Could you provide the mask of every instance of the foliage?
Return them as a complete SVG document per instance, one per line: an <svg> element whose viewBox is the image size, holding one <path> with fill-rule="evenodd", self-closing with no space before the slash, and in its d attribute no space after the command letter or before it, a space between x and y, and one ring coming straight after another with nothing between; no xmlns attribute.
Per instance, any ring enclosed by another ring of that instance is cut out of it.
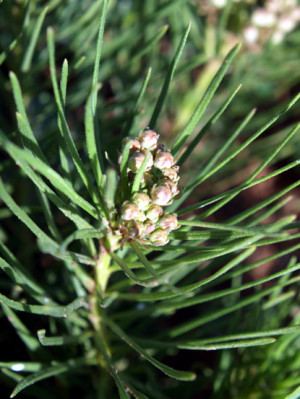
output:
<svg viewBox="0 0 300 399"><path fill-rule="evenodd" d="M240 7L226 8L218 16L212 52L205 40L198 40L203 32L211 38L212 25L208 17L195 18L195 1L67 1L51 0L46 5L40 1L1 2L4 33L1 37L2 47L0 142L2 156L0 186L1 210L0 245L2 333L7 350L1 361L1 377L12 393L47 398L70 397L75 393L83 398L195 398L201 396L216 398L296 398L299 392L299 310L297 306L300 266L295 255L299 248L299 223L294 214L284 215L278 213L292 198L286 195L298 187L296 137L299 126L293 119L299 94L259 111L256 118L251 104L259 95L249 98L249 93L260 93L259 79L254 86L245 61L257 57L268 72L268 46L262 54L252 56L237 44L230 46L227 39L235 16L241 16ZM125 136L133 138L148 127L158 132L180 167L183 194L168 205L167 212L176 212L180 228L169 232L167 245L156 246L130 238L122 242L108 227L112 219L116 222L120 206L130 191L139 191L148 157L132 182L127 179L129 147L120 145ZM294 180L247 206L242 196L252 188L291 175ZM285 75L280 93L291 93L297 74L289 76L289 67L295 65L293 60L278 64L278 76ZM267 268L271 261L275 267L258 278L252 278L257 270ZM282 44L274 54L285 61L286 47ZM198 67L203 73L191 84L192 74ZM297 43L297 33L292 33L287 40ZM254 156L257 164L249 171L249 163ZM246 90L241 89L240 78L245 78Z"/></svg>

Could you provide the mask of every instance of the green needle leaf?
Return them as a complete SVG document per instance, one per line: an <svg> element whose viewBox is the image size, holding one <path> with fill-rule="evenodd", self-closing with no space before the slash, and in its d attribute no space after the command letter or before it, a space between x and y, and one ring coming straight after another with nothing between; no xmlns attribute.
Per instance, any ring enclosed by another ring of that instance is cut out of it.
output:
<svg viewBox="0 0 300 399"><path fill-rule="evenodd" d="M25 303L15 301L8 298L0 293L0 303L5 305L10 308L15 310L34 314L38 314L40 315L57 317L59 318L66 317L76 310L82 307L86 306L87 302L85 297L78 298L69 304L65 306L55 305L36 305Z"/></svg>
<svg viewBox="0 0 300 399"><path fill-rule="evenodd" d="M97 141L95 137L94 120L93 101L99 89L99 84L93 88L91 93L88 99L85 109L85 123L86 139L86 143L88 154L93 171L99 192L102 192L101 186L102 176L102 172L98 154L101 150L97 148Z"/></svg>
<svg viewBox="0 0 300 399"><path fill-rule="evenodd" d="M116 335L117 335L144 358L167 375L173 378L184 381L193 381L196 377L195 373L182 371L177 370L165 365L158 361L150 355L142 348L112 321L106 318L105 317L105 322Z"/></svg>
<svg viewBox="0 0 300 399"><path fill-rule="evenodd" d="M33 54L35 49L40 32L46 15L48 11L48 7L46 6L43 10L39 16L33 29L32 35L28 46L23 60L21 68L23 72L28 72L31 66Z"/></svg>
<svg viewBox="0 0 300 399"><path fill-rule="evenodd" d="M100 62L103 45L103 41L104 29L106 17L107 10L108 0L103 0L102 3L102 11L101 13L99 27L97 44L96 49L96 53L94 65L92 84L91 107L92 113L94 116L96 112L97 100L97 89L96 92L93 88L97 87L97 85L99 81L99 72Z"/></svg>
<svg viewBox="0 0 300 399"><path fill-rule="evenodd" d="M124 128L124 131L123 136L128 136L130 133L131 128L136 114L137 114L139 110L139 106L142 101L148 85L152 70L151 66L148 70L140 90L134 107L130 115Z"/></svg>
<svg viewBox="0 0 300 399"><path fill-rule="evenodd" d="M144 173L146 170L147 164L151 154L152 153L148 150L147 149L146 155L140 168L135 176L132 187L132 194L139 191L139 189Z"/></svg>
<svg viewBox="0 0 300 399"><path fill-rule="evenodd" d="M123 196L123 200L125 200L128 198L129 194L128 172L127 170L128 168L128 161L130 150L131 145L130 141L126 143L122 152L121 164L120 165L121 181Z"/></svg>
<svg viewBox="0 0 300 399"><path fill-rule="evenodd" d="M271 344L277 341L276 340L275 338L258 338L260 339L248 340L236 341L228 343L221 343L202 345L179 345L178 347L182 349L197 350L202 350L209 351L214 350L233 349L247 347L259 346L264 345Z"/></svg>
<svg viewBox="0 0 300 399"><path fill-rule="evenodd" d="M69 371L73 369L77 369L87 364L93 364L95 361L88 361L84 359L74 359L64 363L57 364L53 366L47 367L26 377L23 378L17 385L10 396L12 398L14 397L23 390L29 386L34 384L39 381L55 376L56 376Z"/></svg>
<svg viewBox="0 0 300 399"><path fill-rule="evenodd" d="M172 150L172 154L175 155L177 154L184 143L187 139L192 133L206 109L227 71L233 59L239 50L240 46L238 43L228 54L225 58L222 65L210 84L203 96L194 112L189 121L183 130L179 134L173 145Z"/></svg>
<svg viewBox="0 0 300 399"><path fill-rule="evenodd" d="M171 81L172 81L174 74L176 68L180 58L188 36L191 26L190 22L180 42L167 74L159 96L153 112L153 114L149 123L149 128L154 129L159 115L161 111L167 95Z"/></svg>
<svg viewBox="0 0 300 399"><path fill-rule="evenodd" d="M213 125L221 116L227 108L234 98L242 86L243 85L239 85L228 98L220 108L210 119L200 131L198 134L192 141L188 146L186 150L182 156L180 158L176 164L180 166L184 163L199 143L200 141Z"/></svg>
<svg viewBox="0 0 300 399"><path fill-rule="evenodd" d="M94 202L102 215L105 216L105 212L99 200L99 193L97 193L92 183L84 165L80 157L74 142L65 117L64 110L61 97L61 94L59 90L56 76L55 59L54 36L54 32L52 28L48 28L47 33L47 40L49 56L50 66L50 72L53 88L56 103L63 133L65 139L67 144L68 149L78 172L83 182L87 188Z"/></svg>
<svg viewBox="0 0 300 399"><path fill-rule="evenodd" d="M27 148L34 154L46 162L45 158L39 147L38 143L35 137L31 127L26 113L25 106L23 100L21 88L17 76L12 72L10 72L10 78L12 86L14 98L18 112L16 115L18 124L20 131L23 135L22 140L25 148Z"/></svg>
<svg viewBox="0 0 300 399"><path fill-rule="evenodd" d="M90 338L93 334L94 333L88 332L75 336L62 336L50 337L46 337L46 330L42 329L44 330L39 330L37 333L39 342L44 346L58 346L74 344L79 344L84 341Z"/></svg>
<svg viewBox="0 0 300 399"><path fill-rule="evenodd" d="M300 397L300 384L294 391L284 398L287 399L299 399Z"/></svg>
<svg viewBox="0 0 300 399"><path fill-rule="evenodd" d="M64 179L53 169L49 165L45 164L42 160L34 156L30 153L19 148L11 142L5 137L0 130L0 143L5 150L13 155L14 158L19 159L28 163L34 169L46 177L57 190L61 194L67 196L72 202L76 204L98 220L98 215L96 209L88 202L79 195L73 188L69 182Z"/></svg>

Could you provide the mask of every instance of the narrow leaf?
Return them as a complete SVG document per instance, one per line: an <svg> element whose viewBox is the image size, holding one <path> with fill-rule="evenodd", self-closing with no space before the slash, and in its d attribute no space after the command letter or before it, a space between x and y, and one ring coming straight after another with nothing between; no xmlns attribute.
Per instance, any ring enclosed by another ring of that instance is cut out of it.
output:
<svg viewBox="0 0 300 399"><path fill-rule="evenodd" d="M2 294L0 294L0 303L5 305L12 309L29 313L56 317L60 318L61 317L66 317L74 311L81 307L86 306L86 298L83 297L75 299L74 301L69 304L65 306L55 305L32 305L27 303L19 302L12 300L8 298Z"/></svg>
<svg viewBox="0 0 300 399"><path fill-rule="evenodd" d="M23 342L28 349L29 350L33 352L37 350L39 348L39 344L37 339L32 334L29 330L19 318L12 309L2 303L1 304L2 308L12 326L13 326L17 334Z"/></svg>
<svg viewBox="0 0 300 399"><path fill-rule="evenodd" d="M25 106L23 100L21 88L17 77L13 71L9 74L12 86L14 98L18 112L17 115L16 113L19 128L23 136L22 138L25 148L29 149L36 155L45 161L45 158L39 147L31 127L26 113Z"/></svg>
<svg viewBox="0 0 300 399"><path fill-rule="evenodd" d="M43 23L46 15L48 11L48 7L46 5L42 11L39 16L34 26L30 40L23 60L21 68L23 72L28 72L31 66L32 59L33 55L37 42Z"/></svg>
<svg viewBox="0 0 300 399"><path fill-rule="evenodd" d="M123 200L127 199L129 194L128 171L127 173L128 165L128 161L130 150L131 145L130 141L128 142L127 142L123 149L122 154L121 163L120 165L121 181L123 196Z"/></svg>
<svg viewBox="0 0 300 399"><path fill-rule="evenodd" d="M189 381L193 380L197 377L194 373L190 372L180 371L172 368L163 364L154 358L150 355L133 340L122 330L113 322L105 317L105 322L116 335L117 335L144 358L167 375L178 380Z"/></svg>
<svg viewBox="0 0 300 399"><path fill-rule="evenodd" d="M151 154L149 150L147 150L146 155L143 161L141 166L135 176L132 187L132 193L138 192L143 176L147 166L147 164Z"/></svg>
<svg viewBox="0 0 300 399"><path fill-rule="evenodd" d="M10 396L12 398L14 397L23 390L29 386L34 384L39 381L55 376L56 376L69 371L73 369L81 367L87 363L87 360L72 360L65 363L57 364L53 366L47 367L26 377L23 378L17 385Z"/></svg>
<svg viewBox="0 0 300 399"><path fill-rule="evenodd" d="M271 344L277 341L276 340L275 338L258 338L260 339L248 340L236 341L228 343L220 343L205 345L195 345L191 346L187 344L188 345L179 345L179 348L183 349L196 350L202 350L209 351L214 350L233 349L247 347L259 346L264 345Z"/></svg>
<svg viewBox="0 0 300 399"><path fill-rule="evenodd" d="M69 336L46 337L46 330L42 329L44 330L39 330L37 333L39 342L44 346L58 346L74 344L78 344L90 338L93 334L90 332L83 333L79 335Z"/></svg>
<svg viewBox="0 0 300 399"><path fill-rule="evenodd" d="M130 114L129 118L127 120L126 124L124 128L123 136L128 136L134 120L135 115L138 113L140 103L141 103L148 85L152 70L151 66L148 70L140 90L134 107Z"/></svg>
<svg viewBox="0 0 300 399"><path fill-rule="evenodd" d="M292 162L285 166L274 171L267 175L246 184L244 183L237 187L224 192L218 195L208 199L200 202L194 205L187 207L182 210L178 211L178 216L206 206L218 201L232 194L239 193L245 190L279 175L284 172L300 164L300 160L295 160L297 161Z"/></svg>
<svg viewBox="0 0 300 399"><path fill-rule="evenodd" d="M177 154L184 143L187 139L192 133L206 109L221 82L227 71L233 59L238 51L239 51L240 45L236 45L228 54L225 58L222 65L210 84L203 96L194 112L189 121L183 130L179 134L173 145L172 150L172 154L175 155Z"/></svg>
<svg viewBox="0 0 300 399"><path fill-rule="evenodd" d="M100 16L99 27L97 43L96 48L96 52L94 66L92 84L92 88L96 87L99 81L99 69L102 50L103 44L103 36L107 10L108 0L103 0L102 5L102 11ZM92 90L91 107L93 115L95 115L97 103L97 91Z"/></svg>
<svg viewBox="0 0 300 399"><path fill-rule="evenodd" d="M181 166L187 159L199 143L204 136L211 128L214 124L221 116L227 108L234 98L242 86L243 85L239 85L233 92L219 109L209 120L192 141L188 146L184 153L183 154L177 162L177 165Z"/></svg>
<svg viewBox="0 0 300 399"><path fill-rule="evenodd" d="M48 179L57 190L67 196L71 201L71 202L75 203L86 211L98 220L99 218L98 214L95 208L88 202L79 195L73 188L69 182L64 179L53 169L48 165L44 163L41 159L35 157L27 151L22 150L15 145L11 142L0 132L0 143L5 149L5 150L11 154L14 154L15 159L21 159L25 161L30 164L33 169L37 170Z"/></svg>
<svg viewBox="0 0 300 399"><path fill-rule="evenodd" d="M85 109L85 122L86 144L89 158L95 178L98 189L101 193L102 171L98 155L100 150L97 147L97 142L95 137L94 120L93 101L98 92L99 86L95 86L92 90L87 102Z"/></svg>
<svg viewBox="0 0 300 399"><path fill-rule="evenodd" d="M159 115L161 111L167 95L171 81L172 81L174 74L176 68L180 58L188 36L191 26L190 22L180 42L175 54L168 71L163 85L159 96L152 115L151 119L149 123L149 128L154 129Z"/></svg>
<svg viewBox="0 0 300 399"><path fill-rule="evenodd" d="M84 184L87 188L93 200L101 214L105 217L105 212L99 200L99 193L97 193L92 183L84 165L80 157L74 142L65 117L61 96L58 86L56 74L55 61L54 36L53 28L48 28L47 33L47 42L49 55L50 67L50 72L53 89L56 103L64 137L66 141L68 149L70 153L75 166Z"/></svg>

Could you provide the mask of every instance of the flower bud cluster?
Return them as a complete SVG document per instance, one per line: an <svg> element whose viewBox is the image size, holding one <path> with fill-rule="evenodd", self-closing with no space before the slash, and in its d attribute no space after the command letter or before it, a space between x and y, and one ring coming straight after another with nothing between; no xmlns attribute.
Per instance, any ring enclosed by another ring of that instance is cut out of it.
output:
<svg viewBox="0 0 300 399"><path fill-rule="evenodd" d="M139 191L131 194L129 199L125 200L121 205L118 211L118 227L125 239L135 239L157 246L162 246L169 242L168 236L169 232L178 228L178 224L177 215L165 212L163 208L171 204L176 197L180 194L180 189L178 184L179 178L179 167L175 165L174 159L171 153L164 148L158 141L160 136L152 130L148 129L141 132L137 138L125 138L123 141L123 147L130 141L130 147L127 168L128 178L130 189L138 171L139 171L148 152L150 152L145 170L140 184ZM122 160L122 154L119 159L120 165Z"/></svg>
<svg viewBox="0 0 300 399"><path fill-rule="evenodd" d="M300 8L297 4L297 0L268 0L264 3L264 7L260 7L255 9L251 17L251 24L244 29L244 37L248 45L251 46L262 44L270 39L275 44L282 42L286 34L294 30L297 25L300 21Z"/></svg>

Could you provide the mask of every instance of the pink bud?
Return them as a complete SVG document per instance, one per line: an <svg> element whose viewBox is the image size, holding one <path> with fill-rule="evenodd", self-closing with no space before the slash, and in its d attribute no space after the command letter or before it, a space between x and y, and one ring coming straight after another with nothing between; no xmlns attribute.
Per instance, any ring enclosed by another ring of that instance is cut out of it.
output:
<svg viewBox="0 0 300 399"><path fill-rule="evenodd" d="M139 211L139 213L136 219L136 220L140 222L144 222L147 218L144 212L143 211Z"/></svg>
<svg viewBox="0 0 300 399"><path fill-rule="evenodd" d="M143 233L144 238L145 236L149 236L155 229L155 225L152 221L148 220L144 223L144 225L145 229Z"/></svg>
<svg viewBox="0 0 300 399"><path fill-rule="evenodd" d="M150 199L148 195L144 193L134 193L133 197L132 198L133 203L137 205L139 209L139 210L143 211L147 209L148 209L150 203Z"/></svg>
<svg viewBox="0 0 300 399"><path fill-rule="evenodd" d="M159 137L159 135L152 130L147 130L145 131L140 133L139 137L139 141L141 145L142 148L146 149L153 150L156 148Z"/></svg>
<svg viewBox="0 0 300 399"><path fill-rule="evenodd" d="M252 21L253 25L258 27L261 28L271 28L276 22L276 15L272 12L266 9L262 8L257 8L252 15Z"/></svg>
<svg viewBox="0 0 300 399"><path fill-rule="evenodd" d="M142 236L145 229L143 223L134 221L130 221L127 225L127 230L128 236L130 236L132 238L140 237Z"/></svg>
<svg viewBox="0 0 300 399"><path fill-rule="evenodd" d="M177 166L173 166L172 168L163 170L162 172L165 177L173 181L173 182L177 182L178 181L180 177L178 175L179 167Z"/></svg>
<svg viewBox="0 0 300 399"><path fill-rule="evenodd" d="M165 231L169 232L178 228L178 221L176 216L177 215L165 213L167 214L162 215L158 222L159 227L160 227Z"/></svg>
<svg viewBox="0 0 300 399"><path fill-rule="evenodd" d="M148 172L145 172L143 175L143 176L141 180L142 187L149 186L149 185L152 186L153 184L153 177L152 173Z"/></svg>
<svg viewBox="0 0 300 399"><path fill-rule="evenodd" d="M137 139L126 137L122 140L122 149L124 149L125 145L129 142L131 143L130 148L130 149L139 150L141 147L140 143Z"/></svg>
<svg viewBox="0 0 300 399"><path fill-rule="evenodd" d="M136 151L129 159L128 162L128 166L130 169L132 171L136 173L141 167L144 160L146 156L146 152L140 152ZM153 157L151 153L147 163L146 170L150 170L153 164Z"/></svg>
<svg viewBox="0 0 300 399"><path fill-rule="evenodd" d="M163 186L156 186L156 185L152 188L151 192L151 196L153 204L164 206L165 206L169 205L172 197L172 193L170 189L166 186L162 185Z"/></svg>
<svg viewBox="0 0 300 399"><path fill-rule="evenodd" d="M170 169L174 164L174 159L171 153L170 153L166 151L161 151L156 154L154 162L154 166L161 170L168 169Z"/></svg>
<svg viewBox="0 0 300 399"><path fill-rule="evenodd" d="M159 229L158 229L151 233L149 237L151 243L155 246L161 246L166 245L169 241L167 237L168 237L168 235L166 231Z"/></svg>
<svg viewBox="0 0 300 399"><path fill-rule="evenodd" d="M168 187L172 194L172 198L176 195L177 195L179 191L178 188L178 184L167 178L164 178L161 183L162 185Z"/></svg>
<svg viewBox="0 0 300 399"><path fill-rule="evenodd" d="M155 223L163 213L163 209L158 205L151 205L148 209L146 213L146 217L151 221Z"/></svg>
<svg viewBox="0 0 300 399"><path fill-rule="evenodd" d="M139 210L137 206L137 205L127 202L123 204L121 208L121 218L124 220L130 220L135 219L137 218L139 214Z"/></svg>

